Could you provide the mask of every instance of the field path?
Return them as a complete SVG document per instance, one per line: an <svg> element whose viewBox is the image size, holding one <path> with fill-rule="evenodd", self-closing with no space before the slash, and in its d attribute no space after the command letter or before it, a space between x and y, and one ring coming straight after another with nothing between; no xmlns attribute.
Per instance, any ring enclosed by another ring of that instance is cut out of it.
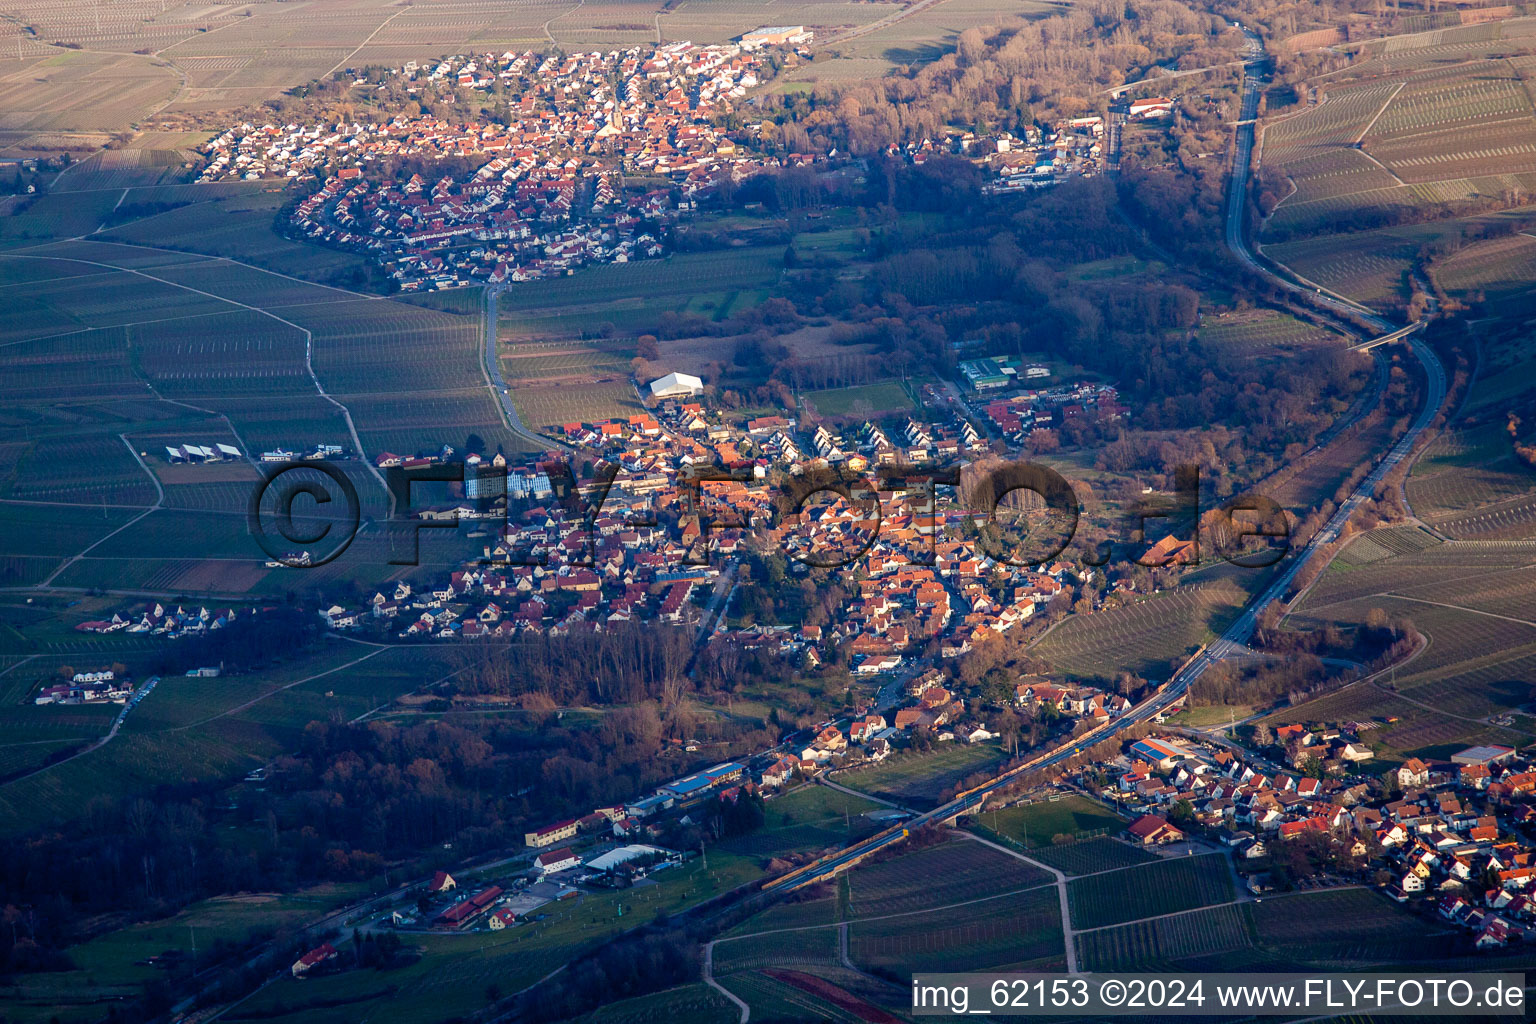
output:
<svg viewBox="0 0 1536 1024"><path fill-rule="evenodd" d="M328 71L324 77L329 77L345 66L358 53L381 31L389 25L392 21L411 10L411 6L407 5L380 23L351 52Z"/></svg>
<svg viewBox="0 0 1536 1024"><path fill-rule="evenodd" d="M844 794L869 800L888 807L910 813L915 813L912 808L901 805L891 800L849 788L833 781L825 775L818 775L815 781L819 784L826 786Z"/></svg>
<svg viewBox="0 0 1536 1024"><path fill-rule="evenodd" d="M178 732L199 727L222 718L244 711L279 693L354 666L392 649L390 646L379 646L366 654L342 664L280 686L227 710L199 721L176 727L167 731Z"/></svg>
<svg viewBox="0 0 1536 1024"><path fill-rule="evenodd" d="M389 296L360 292L350 289L298 277L272 269L255 265L231 257L189 252L110 238L98 239L81 236L73 239L61 239L40 243L39 247L56 244L62 241L90 241L99 244L163 253L180 256L197 255L205 256L208 261L221 261L311 287L321 288L342 293L358 300L389 301ZM136 225L161 214L155 214L132 222ZM150 323L159 321L144 321Z"/></svg>
<svg viewBox="0 0 1536 1024"><path fill-rule="evenodd" d="M1055 885L1058 892L1060 912L1068 973L1079 973L1075 945L1075 933L1071 922L1068 899L1067 877L1063 871L1042 862L1035 860L1007 847L970 833L962 833L968 838L1012 857L1049 872L1056 878Z"/></svg>
<svg viewBox="0 0 1536 1024"><path fill-rule="evenodd" d="M1093 932L1125 927L1128 925L1185 916L1208 910L1247 903L1261 902L1265 899L1279 900L1288 897L1320 892L1332 892L1368 888L1362 885L1350 884L1349 885L1331 886L1309 889L1301 889L1291 892L1256 898L1251 896L1221 903L1161 914L1119 923L1082 929L1078 934L1087 934Z"/></svg>
<svg viewBox="0 0 1536 1024"><path fill-rule="evenodd" d="M1392 102L1407 84L1406 79L1399 83L1378 109L1354 140L1356 146L1360 144ZM1394 178L1398 177L1393 173Z"/></svg>
<svg viewBox="0 0 1536 1024"><path fill-rule="evenodd" d="M135 269L74 257L4 253L4 258L35 259L51 259L105 268L151 280L258 313L301 332L305 340L305 367L319 395L334 406L341 412L357 455L387 495L391 495L391 516L393 512L393 497L381 472L369 459L358 434L350 410L327 392L313 368L313 335L311 331L268 310Z"/></svg>
<svg viewBox="0 0 1536 1024"><path fill-rule="evenodd" d="M47 589L57 577L101 544L137 523L162 507L165 496L163 488L158 478L144 462L135 448L125 435L119 434L119 436L135 460L150 478L157 492L157 497L155 503L115 529L98 538L84 549L67 559L52 573L38 585L38 589Z"/></svg>
<svg viewBox="0 0 1536 1024"><path fill-rule="evenodd" d="M535 446L534 451L544 451L562 449L574 452L574 448L562 441L536 433L525 425L510 398L507 386L500 371L497 354L498 292L493 286L484 289L484 307L482 315L483 344L482 371L484 379L500 409L506 424L515 434L532 442Z"/></svg>
<svg viewBox="0 0 1536 1024"><path fill-rule="evenodd" d="M713 976L712 964L715 941L705 943L703 951L702 975L706 984L722 994L739 1009L740 1013L739 1024L747 1024L750 1019L750 1007L746 1002L720 984Z"/></svg>
<svg viewBox="0 0 1536 1024"><path fill-rule="evenodd" d="M178 727L168 731L175 732L197 727L249 708L275 694L355 665L374 657L388 648L383 646L363 656L322 672L285 684L240 705L198 722ZM20 776L8 780L0 786L2 788L51 770L103 747L116 737L126 716L119 715L107 733L95 741L67 757Z"/></svg>
<svg viewBox="0 0 1536 1024"><path fill-rule="evenodd" d="M560 45L550 31L550 25L557 20L571 14L584 5L584 0L579 0L576 4L568 10L563 11L546 20L541 27L551 45ZM746 1019L744 1015L743 1022Z"/></svg>

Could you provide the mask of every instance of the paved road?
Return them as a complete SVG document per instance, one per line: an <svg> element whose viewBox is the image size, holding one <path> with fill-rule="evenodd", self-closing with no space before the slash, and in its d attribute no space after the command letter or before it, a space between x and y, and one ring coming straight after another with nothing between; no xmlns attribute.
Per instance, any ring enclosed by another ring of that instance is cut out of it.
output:
<svg viewBox="0 0 1536 1024"><path fill-rule="evenodd" d="M522 421L509 396L509 389L501 375L497 353L498 293L495 287L487 286L484 291L485 297L482 328L483 340L483 351L482 368L488 384L500 405L507 425L513 432L532 443L535 451L548 451L560 449L575 451L571 446L559 440L541 435L528 428Z"/></svg>
<svg viewBox="0 0 1536 1024"><path fill-rule="evenodd" d="M1336 540L1353 512L1371 497L1384 476L1409 455L1442 406L1446 391L1445 372L1439 361L1416 334L1406 339L1425 369L1429 387L1424 407L1409 429L1304 546L1284 560L1270 582L1218 639L1201 650L1149 698L1111 723L1028 762L950 802L766 885L766 891L787 891L844 870L875 851L904 840L910 829L946 822L980 807L989 795L1011 784L1020 773L1058 767L1083 749L1153 719L1180 698L1211 667L1231 655L1243 653L1263 610L1284 595L1317 550ZM1236 256L1259 274L1315 306L1389 333L1400 326L1346 299L1308 290L1283 278L1255 256L1247 244L1243 229L1250 158L1254 141L1254 117L1264 81L1259 77L1264 57L1261 42L1250 34L1250 63L1245 70L1242 123L1238 127L1236 158L1230 186L1226 231L1228 244Z"/></svg>

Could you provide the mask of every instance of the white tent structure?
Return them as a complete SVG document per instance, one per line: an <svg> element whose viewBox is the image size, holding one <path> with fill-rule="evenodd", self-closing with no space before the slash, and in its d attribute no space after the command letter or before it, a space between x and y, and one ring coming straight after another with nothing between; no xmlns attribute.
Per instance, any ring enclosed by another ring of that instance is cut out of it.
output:
<svg viewBox="0 0 1536 1024"><path fill-rule="evenodd" d="M672 372L650 383L649 387L653 396L659 398L677 397L699 395L703 390L703 382L699 377L677 372Z"/></svg>

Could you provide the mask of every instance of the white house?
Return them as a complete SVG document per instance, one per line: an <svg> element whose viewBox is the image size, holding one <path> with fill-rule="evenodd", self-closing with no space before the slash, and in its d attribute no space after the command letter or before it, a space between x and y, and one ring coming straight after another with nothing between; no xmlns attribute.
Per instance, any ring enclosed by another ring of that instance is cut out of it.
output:
<svg viewBox="0 0 1536 1024"><path fill-rule="evenodd" d="M581 866L581 859L568 848L561 848L539 855L535 861L535 869L539 875L546 875Z"/></svg>
<svg viewBox="0 0 1536 1024"><path fill-rule="evenodd" d="M703 390L703 383L701 379L692 375L676 372L672 372L650 383L649 387L653 396L659 398L690 396L701 394Z"/></svg>

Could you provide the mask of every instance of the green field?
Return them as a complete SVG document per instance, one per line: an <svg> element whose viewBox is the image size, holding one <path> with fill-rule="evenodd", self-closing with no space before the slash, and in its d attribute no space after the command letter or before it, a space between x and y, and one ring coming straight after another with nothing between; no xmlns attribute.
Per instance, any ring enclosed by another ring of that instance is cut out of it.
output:
<svg viewBox="0 0 1536 1024"><path fill-rule="evenodd" d="M1279 971L1367 969L1391 965L1472 963L1470 941L1451 924L1419 917L1365 888L1269 895L1261 901L1211 907L1177 915L1077 932L1080 967L1092 971L1227 970ZM1513 963L1527 962L1530 956L1522 954Z"/></svg>
<svg viewBox="0 0 1536 1024"><path fill-rule="evenodd" d="M936 805L945 790L952 789L965 778L994 766L1002 760L1000 749L992 743L970 744L949 743L937 745L932 752L925 754L910 750L895 754L877 765L839 773L836 780L844 786L900 803Z"/></svg>
<svg viewBox="0 0 1536 1024"><path fill-rule="evenodd" d="M74 970L26 975L14 979L15 992L0 986L0 1010L13 1020L47 1020L51 1012L68 1022L95 1020L91 1008L112 997L137 997L144 985L157 979L162 972L143 962L146 957L176 951L190 959L195 947L204 964L227 955L228 950L270 937L275 932L311 921L362 896L366 891L363 886L330 884L286 894L238 894L199 901L171 917L134 925L69 948L67 953L76 966Z"/></svg>
<svg viewBox="0 0 1536 1024"><path fill-rule="evenodd" d="M0 815L5 828L18 831L68 820L83 811L93 797L153 791L157 786L198 781L231 781L298 745L304 725L313 720L351 719L447 675L451 670L443 652L429 648L373 648L336 643L257 673L206 679L167 677L129 716L117 738L94 751L26 778L0 785ZM59 714L91 712L100 732L118 709L114 704L96 708L15 708L11 736L32 717L57 723Z"/></svg>
<svg viewBox="0 0 1536 1024"><path fill-rule="evenodd" d="M902 988L851 974L839 965L840 927L847 930L848 956L857 968L900 978L914 970L947 970L965 967L1059 969L1065 965L1059 899L1051 875L1013 856L973 841L953 839L932 846L898 849L893 855L857 866L834 882L800 899L775 904L732 929L714 945L714 975L753 1006L753 1014L806 1013L796 993L763 973L784 968L812 973L879 1005L902 1006Z"/></svg>
<svg viewBox="0 0 1536 1024"><path fill-rule="evenodd" d="M1146 970L1187 956L1220 954L1253 945L1255 928L1252 922L1252 908L1247 905L1226 905L1153 920L1141 921L1079 933L1076 938L1081 969L1091 971Z"/></svg>
<svg viewBox="0 0 1536 1024"><path fill-rule="evenodd" d="M681 253L662 259L593 266L575 275L520 284L502 295L498 305L500 338L516 342L530 339L582 337L603 333L628 339L653 328L664 312L681 313L707 299L716 308L734 292L770 287L783 269L783 247L764 246L697 253Z"/></svg>
<svg viewBox="0 0 1536 1024"><path fill-rule="evenodd" d="M287 978L267 987L241 1005L241 1017L288 1022L334 1020L337 1006L344 1006L348 1020L374 1016L400 1022L430 1024L481 1009L498 993L508 996L637 922L705 900L754 878L759 872L753 859L711 852L707 869L699 859L656 875L657 884L618 892L588 894L551 909L546 918L497 933L402 936L423 953L417 963L392 971L358 970L297 982Z"/></svg>
<svg viewBox="0 0 1536 1024"><path fill-rule="evenodd" d="M877 417L912 410L915 406L904 387L895 381L874 384L807 392L802 396L802 400L822 415L833 417Z"/></svg>
<svg viewBox="0 0 1536 1024"><path fill-rule="evenodd" d="M879 808L877 803L823 786L805 785L797 789L766 801L764 825L749 834L723 841L722 847L735 852L767 857L844 845L879 830L882 826L864 815Z"/></svg>
<svg viewBox="0 0 1536 1024"><path fill-rule="evenodd" d="M1044 847L1059 843L1064 838L1074 839L1087 834L1102 834L1119 831L1127 821L1095 801L1074 794L1057 799L1013 806L994 812L984 812L976 818L980 824L1028 848Z"/></svg>
<svg viewBox="0 0 1536 1024"><path fill-rule="evenodd" d="M245 507L258 478L250 466L167 467L163 454L167 444L227 442L252 458L276 446L300 451L321 443L343 445L361 457L342 466L356 483L365 516L384 513L384 490L363 461L384 450L407 454L443 446L520 452L525 443L508 429L482 375L480 317L458 315L308 282L224 259L94 239L60 242L0 256L0 286L8 289L14 314L1 329L0 384L13 399L0 430L0 497L17 502L0 512L8 528L0 552L0 574L16 585L41 582L61 566L60 556L76 555L144 510L159 506L73 565L54 582L62 586L153 591L167 596L283 593L302 581L271 577L245 525ZM304 577L310 587L350 571L378 582L394 574L380 545L360 541L338 563ZM151 218L133 224L147 239L156 238Z"/></svg>
<svg viewBox="0 0 1536 1024"><path fill-rule="evenodd" d="M578 1024L735 1024L739 1019L739 1012L732 1003L717 991L701 983L698 983L610 1003L576 1020Z"/></svg>
<svg viewBox="0 0 1536 1024"><path fill-rule="evenodd" d="M951 841L940 845L906 852L894 858L863 866L847 875L847 882L841 889L845 918L855 920L906 914L914 911L978 901L1016 891L1051 884L1052 875L1017 858L975 842Z"/></svg>
<svg viewBox="0 0 1536 1024"><path fill-rule="evenodd" d="M858 965L904 975L922 971L1033 969L1061 969L1065 961L1062 936L1059 897L1052 886L1030 892L1004 897L953 914L938 911L865 924L855 923L850 928L850 957Z"/></svg>

